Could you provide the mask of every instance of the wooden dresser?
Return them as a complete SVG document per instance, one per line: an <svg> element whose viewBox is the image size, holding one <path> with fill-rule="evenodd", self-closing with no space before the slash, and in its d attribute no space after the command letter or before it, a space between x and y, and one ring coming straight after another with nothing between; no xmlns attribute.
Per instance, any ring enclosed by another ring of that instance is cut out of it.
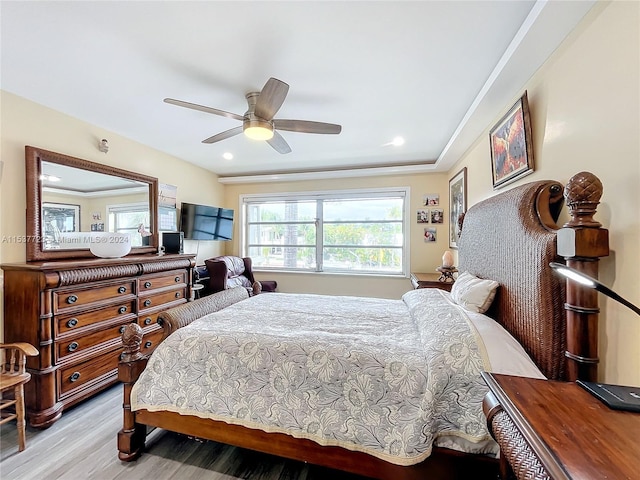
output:
<svg viewBox="0 0 640 480"><path fill-rule="evenodd" d="M575 383L534 379L483 372L482 375L490 390L485 398L483 406L490 432L501 447L501 479L506 480L514 477L520 480L564 480L637 479L640 472L640 444L637 437L640 432L640 413L613 410Z"/></svg>
<svg viewBox="0 0 640 480"><path fill-rule="evenodd" d="M38 357L29 359L27 366L32 378L25 388L25 399L30 426L47 428L61 416L63 409L89 397L117 381L118 360L122 349L121 334L126 324L136 322L144 329L142 353L151 353L163 337L163 329L156 322L158 314L162 311L185 302L191 297L192 270L195 264L193 255L143 255L112 259L89 259L1 265L4 272L4 342L26 341L37 347L40 353Z"/></svg>

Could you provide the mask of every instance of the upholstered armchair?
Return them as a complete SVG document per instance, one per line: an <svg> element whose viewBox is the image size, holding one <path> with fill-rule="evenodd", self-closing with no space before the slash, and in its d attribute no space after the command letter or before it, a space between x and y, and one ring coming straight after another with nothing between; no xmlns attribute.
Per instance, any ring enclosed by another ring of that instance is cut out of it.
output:
<svg viewBox="0 0 640 480"><path fill-rule="evenodd" d="M215 293L232 287L242 286L246 288L250 295L261 293L263 291L275 291L277 284L275 281L267 281L259 282L255 280L252 269L252 263L251 258L247 257L242 258L235 256L221 256L206 260L205 263L209 277L208 293Z"/></svg>

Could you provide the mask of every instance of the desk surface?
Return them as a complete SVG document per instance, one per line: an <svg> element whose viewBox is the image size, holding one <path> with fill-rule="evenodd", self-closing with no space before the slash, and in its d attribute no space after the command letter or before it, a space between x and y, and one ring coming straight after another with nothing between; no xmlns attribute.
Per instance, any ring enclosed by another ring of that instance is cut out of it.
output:
<svg viewBox="0 0 640 480"><path fill-rule="evenodd" d="M483 377L500 406L505 411L548 472L557 471L551 478L588 479L640 479L640 413L613 410L573 382L558 382L495 374L483 372Z"/></svg>

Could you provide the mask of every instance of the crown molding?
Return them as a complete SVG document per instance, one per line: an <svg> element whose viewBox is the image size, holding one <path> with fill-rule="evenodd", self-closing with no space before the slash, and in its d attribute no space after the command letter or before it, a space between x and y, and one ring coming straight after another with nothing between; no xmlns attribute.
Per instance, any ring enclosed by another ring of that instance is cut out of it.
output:
<svg viewBox="0 0 640 480"><path fill-rule="evenodd" d="M218 183L227 184L263 183L278 182L288 182L312 180L365 177L378 176L401 175L407 175L421 173L433 173L436 168L436 164L423 164L419 165L404 165L380 167L352 169L289 173L277 173L258 175L232 176L222 176L218 178Z"/></svg>

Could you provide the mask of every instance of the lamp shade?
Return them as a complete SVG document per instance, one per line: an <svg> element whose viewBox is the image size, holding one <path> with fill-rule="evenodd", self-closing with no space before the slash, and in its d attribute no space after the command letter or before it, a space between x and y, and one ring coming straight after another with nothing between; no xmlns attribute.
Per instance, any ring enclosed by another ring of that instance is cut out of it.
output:
<svg viewBox="0 0 640 480"><path fill-rule="evenodd" d="M451 251L450 250L446 250L443 255L442 260L442 266L448 268L454 267L453 266L453 255Z"/></svg>
<svg viewBox="0 0 640 480"><path fill-rule="evenodd" d="M267 140L271 139L274 135L273 126L270 122L258 119L248 119L243 124L243 131L246 136L254 140Z"/></svg>
<svg viewBox="0 0 640 480"><path fill-rule="evenodd" d="M600 292L631 309L637 314L640 315L640 308L622 297L618 294L597 280L577 270L560 263L553 262L549 265L556 273L563 276L568 279L580 284L588 288L594 289Z"/></svg>

